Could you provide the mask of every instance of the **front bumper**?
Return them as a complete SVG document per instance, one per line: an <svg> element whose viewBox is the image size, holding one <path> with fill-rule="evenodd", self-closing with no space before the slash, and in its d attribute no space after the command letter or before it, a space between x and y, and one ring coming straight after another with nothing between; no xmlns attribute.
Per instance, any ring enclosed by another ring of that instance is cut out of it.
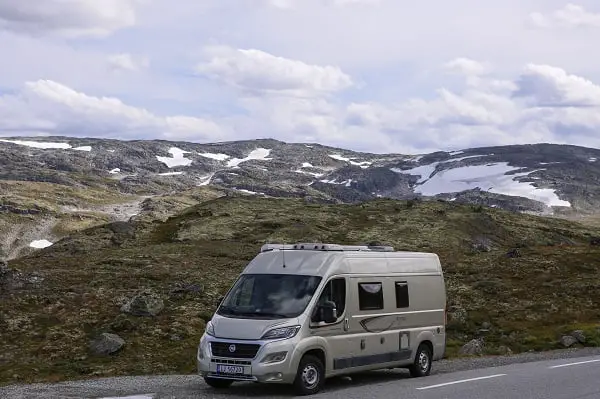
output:
<svg viewBox="0 0 600 399"><path fill-rule="evenodd" d="M197 366L198 372L201 376L239 381L250 381L268 383L278 383L289 384L293 382L296 376L296 370L293 363L295 347L295 339L291 339L267 341L246 341L217 338L204 334L199 343L197 354ZM213 353L211 346L212 342L223 345L258 345L259 349L253 357L226 356L221 350L218 356ZM271 354L286 352L285 359L276 362L266 363L263 361ZM224 366L230 366L226 373L219 369Z"/></svg>

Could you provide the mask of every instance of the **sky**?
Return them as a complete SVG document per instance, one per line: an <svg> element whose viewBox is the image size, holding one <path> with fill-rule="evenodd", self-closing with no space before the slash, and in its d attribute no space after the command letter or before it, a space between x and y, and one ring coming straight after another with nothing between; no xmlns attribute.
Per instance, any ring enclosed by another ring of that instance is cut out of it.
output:
<svg viewBox="0 0 600 399"><path fill-rule="evenodd" d="M600 1L583 0L573 3L555 0L505 0L501 2L474 0L256 0L0 0L0 136L57 135L127 139L159 139L204 142L273 138L289 142L315 142L359 151L414 154L483 146L548 142L600 148L600 54L595 43L600 42Z"/></svg>

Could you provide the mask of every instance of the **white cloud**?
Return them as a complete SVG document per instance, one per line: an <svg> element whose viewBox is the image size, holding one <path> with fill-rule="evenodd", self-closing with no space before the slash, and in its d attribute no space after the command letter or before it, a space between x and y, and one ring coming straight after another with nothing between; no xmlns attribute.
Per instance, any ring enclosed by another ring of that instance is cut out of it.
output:
<svg viewBox="0 0 600 399"><path fill-rule="evenodd" d="M596 13L588 11L582 6L570 3L561 8L549 14L545 14L538 12L530 13L530 20L533 25L539 28L578 28L589 27L600 28L600 13Z"/></svg>
<svg viewBox="0 0 600 399"><path fill-rule="evenodd" d="M572 106L576 107L581 106L600 106L600 87L592 82L579 76L569 74L561 68L546 65L528 64L518 82L519 89L516 95L529 98L538 106Z"/></svg>
<svg viewBox="0 0 600 399"><path fill-rule="evenodd" d="M147 57L136 57L128 53L120 53L118 54L112 54L108 56L107 61L110 69L114 71L118 71L122 70L127 71L136 71L149 67L149 61Z"/></svg>
<svg viewBox="0 0 600 399"><path fill-rule="evenodd" d="M350 87L353 83L351 78L338 67L330 66L311 65L301 61L279 57L257 49L233 49L226 47L213 47L208 49L211 59L200 64L195 68L198 73L211 77L232 86L254 94L267 93L300 96L308 96L324 94L341 90Z"/></svg>
<svg viewBox="0 0 600 399"><path fill-rule="evenodd" d="M447 70L452 72L469 76L474 76L483 75L487 74L490 70L490 66L486 64L467 58L459 57L448 62L444 65Z"/></svg>
<svg viewBox="0 0 600 399"><path fill-rule="evenodd" d="M180 116L161 117L145 109L126 105L117 98L89 96L53 81L40 80L26 83L24 88L17 94L3 95L0 99L0 132L6 135L15 133L32 134L61 134L77 136L128 137L149 136L159 138L202 140L221 140L226 132L213 121L196 117Z"/></svg>
<svg viewBox="0 0 600 399"><path fill-rule="evenodd" d="M5 29L23 33L38 35L50 32L69 37L89 36L96 37L104 37L119 29L133 26L136 22L136 7L144 0L28 0L24 1L0 0L0 29Z"/></svg>

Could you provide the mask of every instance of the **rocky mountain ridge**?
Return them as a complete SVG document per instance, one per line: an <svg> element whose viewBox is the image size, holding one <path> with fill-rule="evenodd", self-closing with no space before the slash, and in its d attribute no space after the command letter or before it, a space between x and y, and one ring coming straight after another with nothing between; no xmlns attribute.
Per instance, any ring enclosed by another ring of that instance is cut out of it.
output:
<svg viewBox="0 0 600 399"><path fill-rule="evenodd" d="M513 211L570 217L593 214L600 203L600 150L575 146L547 144L500 146L416 155L365 153L311 143L287 143L271 139L252 140L206 144L157 140L128 140L58 137L3 137L0 144L0 231L21 231L28 239L6 235L0 249L9 258L17 256L35 240L39 246L50 244L71 231L114 220L152 216L162 218L169 216L172 205L177 209L197 203L203 199L221 196L250 195L270 197L299 197L317 203L355 203L377 198L410 199L417 198L446 200L501 208Z"/></svg>

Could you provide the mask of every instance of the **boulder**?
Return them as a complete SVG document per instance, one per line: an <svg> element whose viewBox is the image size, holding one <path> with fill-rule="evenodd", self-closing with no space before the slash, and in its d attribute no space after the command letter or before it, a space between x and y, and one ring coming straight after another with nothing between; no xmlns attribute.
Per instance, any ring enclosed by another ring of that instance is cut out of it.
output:
<svg viewBox="0 0 600 399"><path fill-rule="evenodd" d="M572 336L568 335L561 337L560 342L564 347L569 347L577 343L578 342L577 339Z"/></svg>
<svg viewBox="0 0 600 399"><path fill-rule="evenodd" d="M132 298L131 300L127 302L121 307L121 311L136 316L156 317L164 308L164 303L161 297L156 293L151 290L143 290Z"/></svg>
<svg viewBox="0 0 600 399"><path fill-rule="evenodd" d="M586 338L584 332L581 330L576 330L572 332L571 332L570 336L576 339L579 343L583 344L586 342Z"/></svg>
<svg viewBox="0 0 600 399"><path fill-rule="evenodd" d="M478 338L480 339L474 339L469 342L462 347L459 352L459 354L464 355L481 355L483 354L484 342L483 338Z"/></svg>
<svg viewBox="0 0 600 399"><path fill-rule="evenodd" d="M89 347L92 352L98 355L110 355L115 353L122 349L126 342L119 336L115 334L107 333L102 333L98 337L91 341Z"/></svg>

